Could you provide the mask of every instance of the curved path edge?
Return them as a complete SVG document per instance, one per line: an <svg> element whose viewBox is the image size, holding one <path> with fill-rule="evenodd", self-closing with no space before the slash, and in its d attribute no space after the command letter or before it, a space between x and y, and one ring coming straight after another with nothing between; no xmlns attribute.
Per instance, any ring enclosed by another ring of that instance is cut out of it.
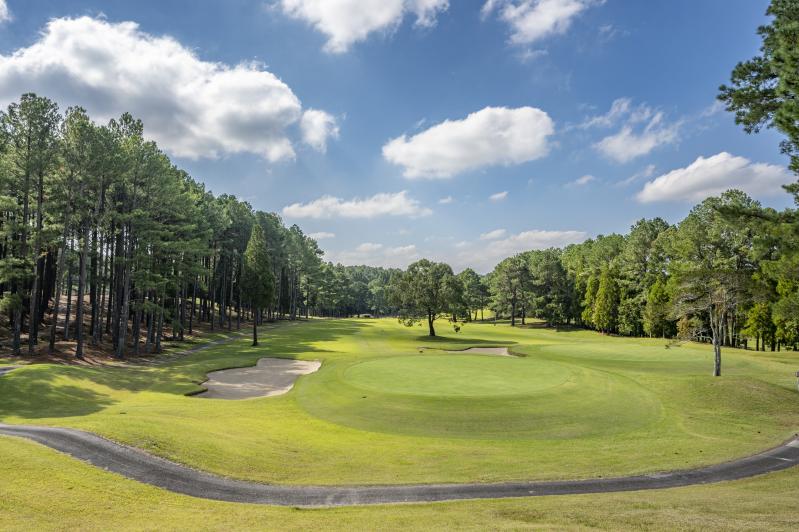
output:
<svg viewBox="0 0 799 532"><path fill-rule="evenodd" d="M0 434L26 438L125 477L181 494L220 501L306 507L449 501L453 500L526 497L536 496L601 493L669 488L741 479L786 469L799 465L799 436L778 447L741 459L696 469L635 476L581 480L485 483L358 486L295 486L257 483L231 479L196 470L152 455L141 450L116 443L91 433L67 428L0 424Z"/></svg>

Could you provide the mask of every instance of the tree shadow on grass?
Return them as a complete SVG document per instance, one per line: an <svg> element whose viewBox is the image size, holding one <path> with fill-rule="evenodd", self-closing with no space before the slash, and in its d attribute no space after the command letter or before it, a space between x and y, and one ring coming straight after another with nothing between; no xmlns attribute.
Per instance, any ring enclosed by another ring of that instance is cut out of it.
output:
<svg viewBox="0 0 799 532"><path fill-rule="evenodd" d="M111 396L91 388L99 386L118 391L163 393L182 396L197 388L198 384L204 381L207 373L227 367L240 367L254 364L260 358L272 356L284 358L312 358L314 353L322 354L331 351L315 346L315 342L329 342L354 333L366 325L350 321L331 322L317 322L320 326L311 327L279 325L273 328L265 328L261 337L262 345L255 348L248 346L245 338L192 353L161 366L120 365L91 367L44 364L31 365L0 378L0 419L12 415L29 418L69 417L86 415L100 411L119 402ZM58 382L63 379L74 381L69 383Z"/></svg>
<svg viewBox="0 0 799 532"><path fill-rule="evenodd" d="M70 384L60 384L53 382L59 376L58 372L48 370L52 368L42 366L13 374L3 376L0 385L0 420L11 415L28 418L52 418L88 415L103 410L116 402L109 396L90 389Z"/></svg>

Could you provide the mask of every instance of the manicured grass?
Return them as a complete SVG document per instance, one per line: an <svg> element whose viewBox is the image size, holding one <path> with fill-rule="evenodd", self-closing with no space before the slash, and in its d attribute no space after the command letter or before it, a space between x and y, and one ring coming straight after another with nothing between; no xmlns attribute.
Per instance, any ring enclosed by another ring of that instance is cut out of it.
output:
<svg viewBox="0 0 799 532"><path fill-rule="evenodd" d="M0 418L7 422L68 426L88 430L207 471L239 478L295 484L347 484L484 481L597 477L693 467L743 456L782 442L799 428L799 395L795 390L793 373L799 365L797 352L763 353L725 350L723 378L711 378L711 350L702 344L665 348L663 340L631 340L582 331L557 332L538 328L512 328L503 324L467 324L457 336L442 323L438 329L448 337L429 340L420 328L404 328L392 320L321 320L263 329L264 345L253 349L246 338L152 367L76 367L32 365L5 376L0 387ZM233 402L185 397L185 393L198 390L208 370L250 365L264 355L323 360L321 371L301 379L286 396ZM476 345L508 345L524 359L446 353L421 348L461 349Z"/></svg>
<svg viewBox="0 0 799 532"><path fill-rule="evenodd" d="M792 470L747 480L695 487L641 492L483 501L306 510L208 501L175 494L119 477L27 441L0 437L0 530L320 530L490 530L551 529L742 530L795 530L799 474Z"/></svg>

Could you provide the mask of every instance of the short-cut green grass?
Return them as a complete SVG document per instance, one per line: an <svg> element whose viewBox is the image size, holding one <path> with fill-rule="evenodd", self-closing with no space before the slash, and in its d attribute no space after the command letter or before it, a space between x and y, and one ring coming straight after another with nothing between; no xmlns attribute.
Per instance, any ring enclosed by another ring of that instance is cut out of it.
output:
<svg viewBox="0 0 799 532"><path fill-rule="evenodd" d="M80 530L84 531L169 530L344 530L351 531L396 530L588 530L744 530L795 531L799 474L792 470L741 481L666 490L520 499L464 501L444 503L313 509L286 508L210 501L176 494L120 477L25 440L0 437L0 530Z"/></svg>
<svg viewBox="0 0 799 532"><path fill-rule="evenodd" d="M614 338L587 331L562 331L473 323L465 325L457 335L440 323L441 338L427 339L422 328L405 328L392 319L319 320L264 329L263 346L253 349L244 338L154 366L124 367L78 367L38 364L25 367L3 377L0 387L0 417L4 422L55 425L84 429L194 467L235 478L294 484L367 484L581 478L651 472L704 465L747 455L784 441L799 428L799 400L793 376L799 362L797 352L757 353L725 349L722 378L711 378L712 356L709 346L692 344L666 348L663 340ZM198 390L208 370L252 364L263 355L323 360L320 371L300 379L293 390L285 396L240 401L208 400L184 395ZM445 353L440 350L506 344L522 358Z"/></svg>

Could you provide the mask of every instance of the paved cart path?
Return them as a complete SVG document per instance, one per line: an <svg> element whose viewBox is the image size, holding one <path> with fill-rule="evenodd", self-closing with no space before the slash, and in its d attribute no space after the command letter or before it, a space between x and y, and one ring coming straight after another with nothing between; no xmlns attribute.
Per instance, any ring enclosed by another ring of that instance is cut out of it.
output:
<svg viewBox="0 0 799 532"><path fill-rule="evenodd" d="M27 438L114 473L174 492L202 498L233 502L254 503L289 506L336 506L538 496L616 492L668 488L741 479L785 469L799 465L799 436L780 446L749 457L697 469L625 477L579 480L488 483L363 486L303 486L273 485L229 479L193 469L108 440L91 433L65 428L0 424L0 434Z"/></svg>

